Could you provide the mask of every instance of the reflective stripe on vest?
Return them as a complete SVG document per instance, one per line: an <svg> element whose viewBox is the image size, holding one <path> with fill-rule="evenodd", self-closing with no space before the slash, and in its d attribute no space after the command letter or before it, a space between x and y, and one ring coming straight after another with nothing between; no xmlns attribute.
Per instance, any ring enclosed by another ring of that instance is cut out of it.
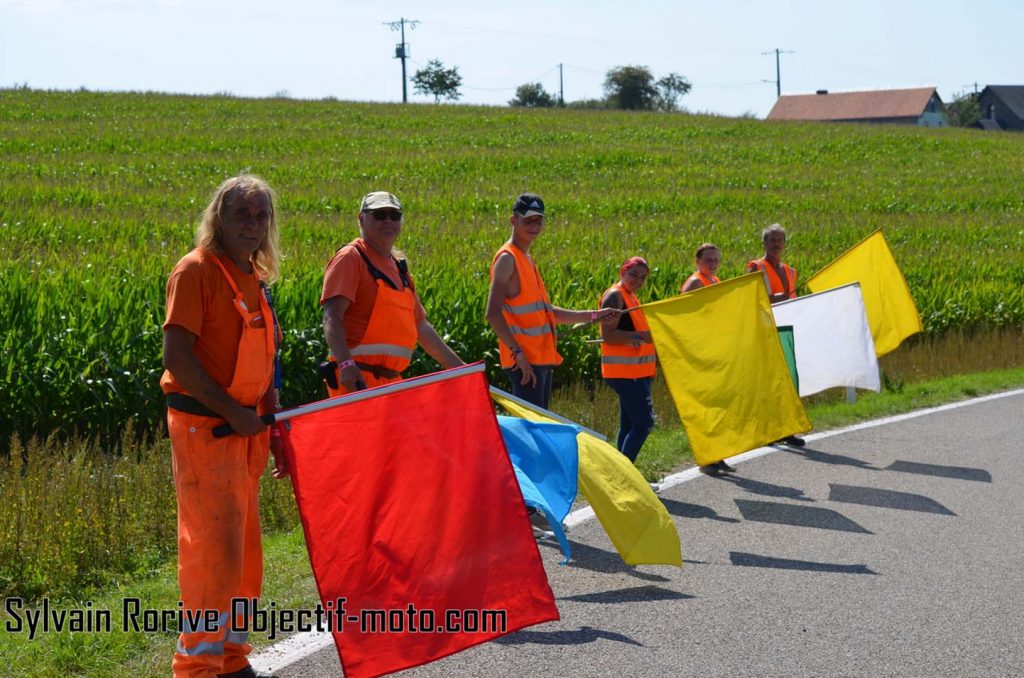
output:
<svg viewBox="0 0 1024 678"><path fill-rule="evenodd" d="M538 337L552 333L552 329L550 325L546 325L538 327L526 328L521 328L514 325L510 325L509 328L512 334L517 336Z"/></svg>
<svg viewBox="0 0 1024 678"><path fill-rule="evenodd" d="M510 242L506 242L497 252L492 260L491 271L492 280L495 261L505 253L509 253L513 258L520 289L519 295L506 299L502 307L502 315L510 331L514 335L528 362L534 365L558 365L563 361L556 349L557 334L553 308L539 273L531 258ZM499 339L499 353L502 367L509 368L516 366L509 347Z"/></svg>
<svg viewBox="0 0 1024 678"><path fill-rule="evenodd" d="M759 270L763 271L767 276L772 294L786 294L787 292L780 277L774 267L769 264L765 258L762 258L748 262L748 267L753 266ZM786 275L787 281L789 285L788 294L788 298L792 299L797 297L795 292L797 275L796 270L784 263L780 262L782 268Z"/></svg>
<svg viewBox="0 0 1024 678"><path fill-rule="evenodd" d="M636 379L654 376L656 371L656 353L653 344L643 343L635 349L631 344L614 344L601 342L601 373L604 378ZM602 299L611 292L618 291L637 332L649 331L649 326L641 309L637 308L640 304L638 298L623 287L620 283L616 283L602 295Z"/></svg>
<svg viewBox="0 0 1024 678"><path fill-rule="evenodd" d="M602 355L601 361L603 365L641 365L656 362L656 355L645 355L632 357L626 356L606 355Z"/></svg>
<svg viewBox="0 0 1024 678"><path fill-rule="evenodd" d="M349 350L352 356L366 356L370 355L393 356L411 360L413 354L413 350L402 346L391 344L380 343L378 344L361 344Z"/></svg>
<svg viewBox="0 0 1024 678"><path fill-rule="evenodd" d="M502 307L503 311L515 315L522 315L539 311L554 311L550 304L543 301L539 301L534 303L522 304L513 307L505 303Z"/></svg>

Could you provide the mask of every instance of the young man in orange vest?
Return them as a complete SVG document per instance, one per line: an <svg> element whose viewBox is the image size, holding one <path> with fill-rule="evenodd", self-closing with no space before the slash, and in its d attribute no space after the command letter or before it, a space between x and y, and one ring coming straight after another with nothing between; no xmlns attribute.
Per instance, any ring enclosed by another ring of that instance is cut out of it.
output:
<svg viewBox="0 0 1024 678"><path fill-rule="evenodd" d="M253 678L257 675L249 664L246 628L231 608L232 598L259 598L262 581L261 533L258 510L258 483L272 450L276 461L275 478L286 476L280 440L258 416L278 409L277 391L273 382L277 344L281 337L266 286L277 278L279 253L273 193L264 181L247 174L222 182L207 208L196 237L196 248L178 262L167 283L167 313L164 325L164 374L160 382L168 403L167 415L178 510L178 575L181 601L185 611L216 611L217 623L200 622L182 628L172 665L176 678ZM214 426L228 422L235 434L219 439L212 436Z"/></svg>
<svg viewBox="0 0 1024 678"><path fill-rule="evenodd" d="M547 409L550 401L553 368L563 361L556 349L556 324L592 322L606 318L617 318L620 312L616 309L577 311L556 307L551 304L538 269L530 253L530 247L545 227L544 202L537 194L523 193L514 202L510 219L513 235L497 252L492 260L486 317L498 338L501 364L510 380L513 394L531 403Z"/></svg>
<svg viewBox="0 0 1024 678"><path fill-rule="evenodd" d="M363 198L357 218L361 236L339 250L327 265L321 299L324 332L331 354L329 361L334 363L326 377L328 393L335 396L400 380L402 371L407 367L417 343L446 369L465 364L440 337L427 319L403 255L393 248L403 226L404 215L400 201L388 191L370 192Z"/></svg>
<svg viewBox="0 0 1024 678"><path fill-rule="evenodd" d="M762 232L762 238L764 249L764 254L762 258L750 261L747 265L747 272L751 273L759 270L763 272L770 299L774 303L796 298L797 271L780 260L786 245L786 231L777 223L765 228ZM789 436L778 442L800 447L805 445L804 439L797 436Z"/></svg>

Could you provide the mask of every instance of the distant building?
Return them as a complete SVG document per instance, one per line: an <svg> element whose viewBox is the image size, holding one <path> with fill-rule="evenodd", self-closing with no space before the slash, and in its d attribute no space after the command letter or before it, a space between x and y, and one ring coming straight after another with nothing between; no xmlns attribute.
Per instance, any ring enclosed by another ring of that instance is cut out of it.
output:
<svg viewBox="0 0 1024 678"><path fill-rule="evenodd" d="M819 90L816 94L780 96L767 117L768 120L794 120L916 125L934 127L949 127L942 100L933 86L928 88L902 89L831 93L826 90Z"/></svg>
<svg viewBox="0 0 1024 678"><path fill-rule="evenodd" d="M987 130L1024 130L1024 86L990 85L984 88L978 98L981 117L977 126Z"/></svg>

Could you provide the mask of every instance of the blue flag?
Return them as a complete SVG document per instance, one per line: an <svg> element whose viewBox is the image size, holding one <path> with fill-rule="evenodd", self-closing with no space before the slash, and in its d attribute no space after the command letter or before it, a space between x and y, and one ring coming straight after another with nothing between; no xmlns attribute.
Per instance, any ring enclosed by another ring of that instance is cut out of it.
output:
<svg viewBox="0 0 1024 678"><path fill-rule="evenodd" d="M578 463L577 428L569 425L536 422L514 417L498 416L498 423L517 477L526 504L542 511L550 524L568 563L571 556L569 543L562 527L562 522L568 514L578 492Z"/></svg>

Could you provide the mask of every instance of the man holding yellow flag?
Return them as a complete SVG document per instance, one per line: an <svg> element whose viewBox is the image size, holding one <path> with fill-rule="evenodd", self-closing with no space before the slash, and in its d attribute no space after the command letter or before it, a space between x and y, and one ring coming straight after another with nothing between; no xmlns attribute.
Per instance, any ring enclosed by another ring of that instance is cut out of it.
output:
<svg viewBox="0 0 1024 678"><path fill-rule="evenodd" d="M762 230L762 240L764 248L763 258L749 261L746 269L748 273L759 271L763 272L771 303L775 303L796 298L797 271L780 259L786 246L786 232L780 224L776 223ZM805 445L805 439L792 435L777 441L790 445L801 447Z"/></svg>

